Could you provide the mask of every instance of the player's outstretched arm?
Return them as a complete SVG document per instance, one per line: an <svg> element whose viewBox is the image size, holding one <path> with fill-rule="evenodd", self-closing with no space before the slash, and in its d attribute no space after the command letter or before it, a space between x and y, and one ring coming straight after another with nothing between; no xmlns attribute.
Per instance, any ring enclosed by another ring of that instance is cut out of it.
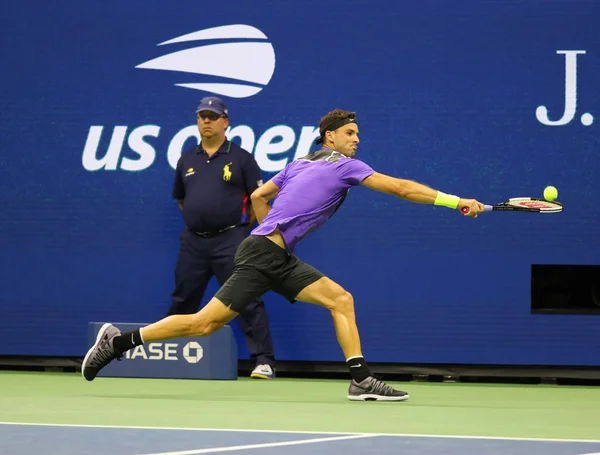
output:
<svg viewBox="0 0 600 455"><path fill-rule="evenodd" d="M269 202L275 198L279 192L280 188L276 184L271 181L267 181L266 183L255 190L251 196L251 201L255 216L259 224L262 223L263 219L267 216L270 210L270 206Z"/></svg>
<svg viewBox="0 0 600 455"><path fill-rule="evenodd" d="M483 204L473 199L464 199L435 190L427 186L414 181L403 179L399 179L375 172L363 180L361 185L383 193L390 194L415 203L428 204L433 204L461 210L466 207L470 208L467 216L476 217L478 213L482 212L484 208Z"/></svg>

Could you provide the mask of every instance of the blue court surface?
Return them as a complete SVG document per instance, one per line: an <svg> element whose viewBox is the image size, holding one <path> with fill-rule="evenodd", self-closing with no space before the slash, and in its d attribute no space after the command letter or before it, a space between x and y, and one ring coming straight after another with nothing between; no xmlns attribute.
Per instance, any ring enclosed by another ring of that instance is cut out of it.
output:
<svg viewBox="0 0 600 455"><path fill-rule="evenodd" d="M600 455L600 441L590 441L538 439L506 439L500 438L370 434L286 432L243 430L184 429L153 428L0 423L0 455L187 455L238 452L250 455L266 453L273 454L285 453L290 455L341 453L348 455L368 453L379 454L424 455L477 455L481 454L500 455Z"/></svg>

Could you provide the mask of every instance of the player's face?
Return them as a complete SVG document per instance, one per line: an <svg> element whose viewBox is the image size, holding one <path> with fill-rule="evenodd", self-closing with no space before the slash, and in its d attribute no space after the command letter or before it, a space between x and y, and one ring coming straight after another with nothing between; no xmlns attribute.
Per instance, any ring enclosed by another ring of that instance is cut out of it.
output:
<svg viewBox="0 0 600 455"><path fill-rule="evenodd" d="M197 122L199 131L202 138L206 138L221 137L225 136L225 132L229 124L228 118L211 111L201 111L197 113Z"/></svg>
<svg viewBox="0 0 600 455"><path fill-rule="evenodd" d="M343 126L332 132L331 131L334 149L346 156L353 158L355 155L359 143L358 132L359 134L358 127L354 122Z"/></svg>

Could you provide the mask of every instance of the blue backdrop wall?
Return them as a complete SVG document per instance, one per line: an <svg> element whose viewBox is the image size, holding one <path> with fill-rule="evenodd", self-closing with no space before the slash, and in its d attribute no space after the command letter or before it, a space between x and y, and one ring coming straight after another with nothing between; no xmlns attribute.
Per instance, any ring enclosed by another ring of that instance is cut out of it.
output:
<svg viewBox="0 0 600 455"><path fill-rule="evenodd" d="M196 1L4 2L0 16L2 60L0 100L0 252L0 355L84 355L88 321L150 322L162 317L169 305L182 220L176 203L170 199L175 163L182 149L196 142L195 106L206 93L219 93L231 106L231 137L255 155L267 179L295 157L309 152L320 117L334 107L357 111L362 141L357 155L380 172L417 180L448 192L493 203L518 195L539 196L547 183L557 186L566 212L553 217L493 213L472 221L447 209L413 204L362 188L355 189L331 222L299 246L297 253L354 293L365 355L372 361L462 363L600 365L599 317L530 314L531 264L600 264L600 218L596 209L600 164L597 114L600 107L600 4L581 0L511 2L466 0L284 2L235 0L204 6ZM342 360L328 312L305 304L291 305L271 292L266 298L279 360ZM241 358L249 356L238 331ZM206 297L217 291L213 282Z"/></svg>

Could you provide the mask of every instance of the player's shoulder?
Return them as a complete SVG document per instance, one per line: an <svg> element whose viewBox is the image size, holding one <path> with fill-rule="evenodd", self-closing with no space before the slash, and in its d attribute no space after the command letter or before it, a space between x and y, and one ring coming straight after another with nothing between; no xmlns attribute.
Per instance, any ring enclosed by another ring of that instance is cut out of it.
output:
<svg viewBox="0 0 600 455"><path fill-rule="evenodd" d="M360 159L355 157L351 157L343 156L343 157L340 161L340 162L347 163L366 164L363 160Z"/></svg>
<svg viewBox="0 0 600 455"><path fill-rule="evenodd" d="M346 156L337 151L329 149L321 149L316 151L311 152L304 156L298 158L294 161L305 162L322 162L337 163L345 159L349 159Z"/></svg>
<svg viewBox="0 0 600 455"><path fill-rule="evenodd" d="M343 156L338 162L338 167L346 169L364 169L371 168L367 163L360 159Z"/></svg>

